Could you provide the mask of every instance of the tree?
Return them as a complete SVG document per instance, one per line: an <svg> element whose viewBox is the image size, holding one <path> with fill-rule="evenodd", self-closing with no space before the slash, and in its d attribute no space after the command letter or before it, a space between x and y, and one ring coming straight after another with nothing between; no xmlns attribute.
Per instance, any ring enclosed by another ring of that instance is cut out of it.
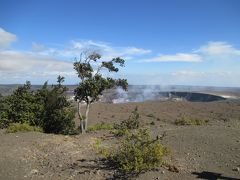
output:
<svg viewBox="0 0 240 180"><path fill-rule="evenodd" d="M118 72L119 70L117 66L124 67L125 61L118 57L114 58L110 61L101 61L101 55L96 52L85 52L81 54L80 59L74 63L74 67L80 79L80 82L78 86L74 91L75 99L78 104L78 115L80 122L80 129L81 133L85 133L87 129L88 117L90 106L92 103L98 101L104 90L112 88L118 86L122 88L123 90L127 90L128 84L126 79L115 79L108 77L103 76L103 70L107 70L109 72ZM85 117L81 112L81 104L86 103Z"/></svg>
<svg viewBox="0 0 240 180"><path fill-rule="evenodd" d="M66 94L67 88L61 84L64 82L64 77L58 76L57 81L57 85L54 85L52 89L50 90L47 89L47 81L39 92L39 99L41 99L45 101L44 108L45 106L44 113L42 116L42 125L41 125L44 131L44 132L48 133L63 134L68 134L73 132L75 125L73 120L75 115L75 112L69 101L67 101Z"/></svg>

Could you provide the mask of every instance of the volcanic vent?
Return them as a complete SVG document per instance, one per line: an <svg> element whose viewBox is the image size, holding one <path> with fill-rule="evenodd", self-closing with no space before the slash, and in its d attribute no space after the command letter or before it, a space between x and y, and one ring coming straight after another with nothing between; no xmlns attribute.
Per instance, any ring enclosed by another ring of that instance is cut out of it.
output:
<svg viewBox="0 0 240 180"><path fill-rule="evenodd" d="M167 100L176 101L181 101L202 102L209 102L214 101L225 100L226 98L217 95L198 92L187 91L169 90L169 91L165 89L157 88L153 86L130 86L129 90L126 92L120 89L116 89L110 90L104 93L104 95L101 100L102 102L113 103L122 103L135 102L156 101L169 101Z"/></svg>

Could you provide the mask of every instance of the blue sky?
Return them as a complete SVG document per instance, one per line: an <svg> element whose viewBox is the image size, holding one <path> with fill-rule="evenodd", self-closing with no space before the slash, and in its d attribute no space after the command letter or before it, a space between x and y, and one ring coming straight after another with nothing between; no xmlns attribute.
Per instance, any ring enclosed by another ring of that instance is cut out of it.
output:
<svg viewBox="0 0 240 180"><path fill-rule="evenodd" d="M72 66L75 57L86 49L94 49L100 51L106 61L118 55L126 60L126 67L120 71L118 77L127 78L130 84L156 84L165 85L176 84L180 85L221 86L240 86L240 1L236 0L154 0L123 0L119 1L107 0L40 0L0 0L0 83L23 83L28 79L34 84L41 84L47 80L53 84L58 74L65 76L67 84L76 84L78 80Z"/></svg>

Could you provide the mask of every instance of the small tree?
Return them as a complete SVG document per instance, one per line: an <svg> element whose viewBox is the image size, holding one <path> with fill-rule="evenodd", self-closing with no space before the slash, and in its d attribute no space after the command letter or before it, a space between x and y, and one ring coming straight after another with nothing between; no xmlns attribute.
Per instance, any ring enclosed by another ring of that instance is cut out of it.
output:
<svg viewBox="0 0 240 180"><path fill-rule="evenodd" d="M81 133L85 133L87 129L88 117L90 106L91 103L98 101L104 90L112 88L118 86L124 89L122 90L127 90L128 84L126 79L115 79L108 77L103 76L102 72L104 69L110 72L118 72L119 68L115 66L125 67L124 66L125 61L118 57L114 58L110 61L100 61L101 57L100 53L92 52L86 52L81 54L80 59L74 63L74 68L77 72L79 79L80 77L80 82L78 86L74 91L75 99L78 104L78 115L80 122L80 127ZM81 110L81 103L86 103L85 117L82 115Z"/></svg>
<svg viewBox="0 0 240 180"><path fill-rule="evenodd" d="M74 118L75 113L75 109L71 106L71 102L67 101L66 94L67 88L61 84L64 82L64 77L58 76L57 81L57 85L54 85L52 89L50 90L47 89L47 84L46 82L40 91L39 92L39 98L45 101L45 107L42 119L42 127L44 131L44 132L49 133L64 134L68 134L73 132L75 125L73 120Z"/></svg>

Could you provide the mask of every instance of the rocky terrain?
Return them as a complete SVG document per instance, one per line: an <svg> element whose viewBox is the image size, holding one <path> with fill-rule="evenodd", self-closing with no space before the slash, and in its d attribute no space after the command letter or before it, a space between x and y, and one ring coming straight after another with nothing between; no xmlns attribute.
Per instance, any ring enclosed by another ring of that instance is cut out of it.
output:
<svg viewBox="0 0 240 180"><path fill-rule="evenodd" d="M142 174L136 179L240 179L240 102L237 100L222 100L224 101L204 102L170 101L152 101L137 103L122 103L118 104L100 103L95 103L92 107L89 119L90 126L100 122L112 123L127 119L133 109L138 106L140 117L141 127L145 126L151 129L153 137L157 136L161 137L163 144L169 148L171 152L165 161L177 168L177 172L165 167L160 167L159 169ZM100 156L91 146L95 138L100 138L106 146L110 146L114 144L116 139L109 131L103 130L82 135L65 136L61 135L47 134L34 132L6 134L4 130L0 130L0 135L0 178L5 180L10 179L115 179L114 174L115 170L105 165ZM174 121L182 117L203 119L208 121L208 124L177 126Z"/></svg>

